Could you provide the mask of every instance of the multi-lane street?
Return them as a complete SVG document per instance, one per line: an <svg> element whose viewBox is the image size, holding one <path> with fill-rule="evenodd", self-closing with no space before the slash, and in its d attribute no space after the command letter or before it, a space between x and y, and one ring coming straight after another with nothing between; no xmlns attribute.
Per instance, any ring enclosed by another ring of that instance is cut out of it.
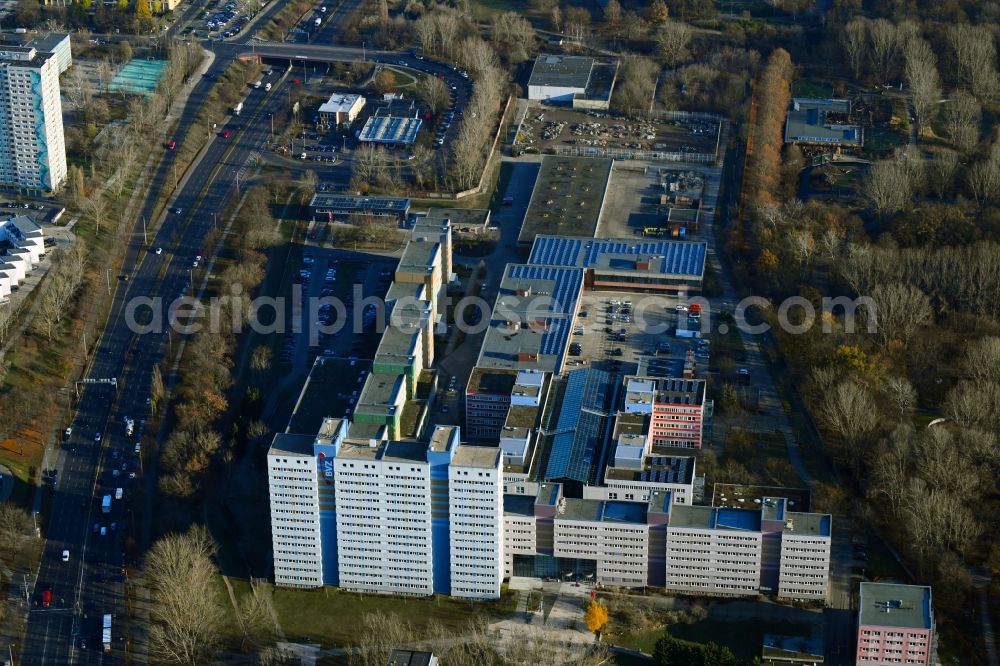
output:
<svg viewBox="0 0 1000 666"><path fill-rule="evenodd" d="M135 656L126 604L124 536L139 533L131 504L134 485L147 482L136 446L149 413L151 371L165 354L175 352L180 335L167 333L171 302L196 291L210 262L205 257L194 266L208 231L225 221L216 217L237 195L237 177L271 137L270 116L287 105L294 68L298 62L327 63L361 59L419 69L446 79L459 110L467 100L472 86L454 68L405 54L317 44L252 43L247 36L211 44L216 56L207 76L195 85L172 137L179 139L188 134L204 136L211 144L166 209L159 227L144 240L142 219L152 228L159 193L174 190L176 153L168 151L153 175L124 258L124 276L110 276L114 295L112 311L100 340L92 348L86 383L80 383L71 434L48 463L58 471L45 531L46 545L34 590L26 638L19 665L123 663L128 652ZM238 56L255 53L274 66L271 90L248 88L243 111L213 132L194 124L200 101L206 98L215 80ZM163 325L144 332L134 325L144 310L156 311ZM102 644L101 619L106 612L112 615L112 642L107 652ZM325 40L337 38L334 17L321 30ZM44 590L52 590L52 605L44 608L41 599ZM261 22L280 10L281 3L272 2ZM102 506L104 496L112 497L107 513ZM127 433L126 418L134 422L132 435ZM342 13L355 5L348 0L339 9Z"/></svg>

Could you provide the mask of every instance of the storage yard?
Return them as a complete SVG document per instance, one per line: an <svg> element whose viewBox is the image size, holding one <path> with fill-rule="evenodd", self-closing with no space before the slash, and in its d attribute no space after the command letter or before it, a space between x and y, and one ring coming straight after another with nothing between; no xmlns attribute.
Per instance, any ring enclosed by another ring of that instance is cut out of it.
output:
<svg viewBox="0 0 1000 666"><path fill-rule="evenodd" d="M529 110L522 123L518 137L518 147L525 152L551 152L559 147L618 149L698 154L715 152L719 123L695 118L660 121L621 118L601 112L586 112L545 107L534 107Z"/></svg>

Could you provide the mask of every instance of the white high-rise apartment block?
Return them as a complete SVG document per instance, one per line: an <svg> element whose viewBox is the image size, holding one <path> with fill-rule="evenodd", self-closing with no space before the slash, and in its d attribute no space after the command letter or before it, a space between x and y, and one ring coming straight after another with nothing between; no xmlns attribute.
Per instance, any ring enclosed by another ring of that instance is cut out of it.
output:
<svg viewBox="0 0 1000 666"><path fill-rule="evenodd" d="M303 435L277 434L267 455L270 501L273 556L276 585L313 588L323 585L323 563L320 527L318 478L313 448L313 437Z"/></svg>
<svg viewBox="0 0 1000 666"><path fill-rule="evenodd" d="M340 588L362 592L414 595L431 595L434 591L430 466L427 460L427 444L390 441L377 446L343 444L335 459L337 554Z"/></svg>
<svg viewBox="0 0 1000 666"><path fill-rule="evenodd" d="M67 172L59 82L59 62L55 54L43 53L32 47L2 46L0 50L0 184L30 191L56 191L65 183Z"/></svg>
<svg viewBox="0 0 1000 666"><path fill-rule="evenodd" d="M499 597L501 583L504 576L503 531L503 486L500 449L491 447L459 446L448 468L449 534L451 577L451 595L456 597L482 599L494 599Z"/></svg>

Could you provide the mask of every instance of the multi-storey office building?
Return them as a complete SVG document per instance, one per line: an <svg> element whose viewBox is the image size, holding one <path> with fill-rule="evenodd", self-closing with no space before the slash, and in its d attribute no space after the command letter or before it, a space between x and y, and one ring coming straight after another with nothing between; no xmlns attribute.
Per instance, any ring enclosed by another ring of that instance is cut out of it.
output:
<svg viewBox="0 0 1000 666"><path fill-rule="evenodd" d="M625 381L625 395L623 409L625 413L647 414L650 419L649 440L650 446L690 448L701 448L704 422L704 409L706 386L705 380L645 377L627 377Z"/></svg>
<svg viewBox="0 0 1000 666"><path fill-rule="evenodd" d="M666 532L666 588L673 591L714 596L752 596L762 592L793 599L825 599L827 594L832 520L830 515L788 511L786 498L765 497L758 509L676 505L671 509Z"/></svg>
<svg viewBox="0 0 1000 666"><path fill-rule="evenodd" d="M0 184L31 192L52 192L61 188L65 181L67 173L59 82L59 62L56 54L39 52L35 47L2 46L0 50Z"/></svg>
<svg viewBox="0 0 1000 666"><path fill-rule="evenodd" d="M500 449L462 446L457 427L437 427L427 441L353 440L346 420L327 419L317 436L277 434L268 455L276 584L301 587L316 587L327 584L361 592L420 596L437 593L466 598L498 598L503 575L502 511L503 501Z"/></svg>
<svg viewBox="0 0 1000 666"><path fill-rule="evenodd" d="M929 666L933 649L935 625L932 603L932 592L930 586L862 582L860 586L856 663L860 666L910 665Z"/></svg>

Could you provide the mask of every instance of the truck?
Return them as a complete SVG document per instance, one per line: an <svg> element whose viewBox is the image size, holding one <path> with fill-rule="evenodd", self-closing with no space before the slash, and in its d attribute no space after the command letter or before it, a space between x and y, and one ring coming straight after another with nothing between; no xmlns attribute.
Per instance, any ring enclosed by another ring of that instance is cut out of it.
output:
<svg viewBox="0 0 1000 666"><path fill-rule="evenodd" d="M234 115L239 116L243 108L243 101L239 102L233 107L233 111Z"/></svg>
<svg viewBox="0 0 1000 666"><path fill-rule="evenodd" d="M111 650L112 622L112 614L103 614L102 639L103 651L108 652Z"/></svg>
<svg viewBox="0 0 1000 666"><path fill-rule="evenodd" d="M102 503L102 513L109 514L111 509L112 496L109 494L103 496Z"/></svg>

